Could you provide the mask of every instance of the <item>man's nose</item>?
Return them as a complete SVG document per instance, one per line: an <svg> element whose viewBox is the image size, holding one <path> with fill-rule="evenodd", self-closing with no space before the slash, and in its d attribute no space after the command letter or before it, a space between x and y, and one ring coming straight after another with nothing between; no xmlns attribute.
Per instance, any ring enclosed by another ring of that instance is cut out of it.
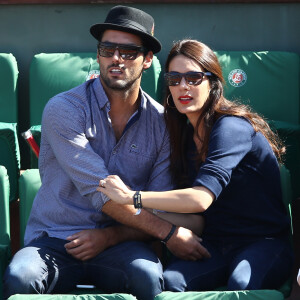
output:
<svg viewBox="0 0 300 300"><path fill-rule="evenodd" d="M115 61L119 61L121 58L122 60L122 58L118 49L116 49L113 55L113 60Z"/></svg>

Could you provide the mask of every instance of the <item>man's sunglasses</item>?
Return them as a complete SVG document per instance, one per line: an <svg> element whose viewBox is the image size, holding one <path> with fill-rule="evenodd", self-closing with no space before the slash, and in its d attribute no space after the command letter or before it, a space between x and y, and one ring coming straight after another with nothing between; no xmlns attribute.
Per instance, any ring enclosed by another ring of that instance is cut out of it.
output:
<svg viewBox="0 0 300 300"><path fill-rule="evenodd" d="M173 72L169 72L164 75L166 83L169 86L175 86L179 85L182 79L182 77L184 77L187 84L193 86L200 85L205 75L206 76L212 76L212 73L210 72L191 72L183 73Z"/></svg>
<svg viewBox="0 0 300 300"><path fill-rule="evenodd" d="M99 55L103 57L112 57L117 49L122 59L127 60L133 60L137 58L138 53L146 53L146 48L145 48L141 46L132 45L120 44L105 42L100 42L98 46Z"/></svg>

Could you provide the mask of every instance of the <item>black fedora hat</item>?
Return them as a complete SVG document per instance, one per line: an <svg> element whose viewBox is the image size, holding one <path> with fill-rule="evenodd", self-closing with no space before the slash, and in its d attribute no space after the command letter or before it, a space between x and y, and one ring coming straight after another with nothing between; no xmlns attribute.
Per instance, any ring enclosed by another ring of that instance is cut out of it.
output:
<svg viewBox="0 0 300 300"><path fill-rule="evenodd" d="M153 17L141 10L135 8L124 6L114 6L109 12L104 23L96 24L90 27L90 31L93 36L98 40L100 40L102 34L105 30L109 29L118 30L131 33L138 35L143 40L144 46L155 53L159 52L161 49L161 45L159 41L154 37L154 22Z"/></svg>

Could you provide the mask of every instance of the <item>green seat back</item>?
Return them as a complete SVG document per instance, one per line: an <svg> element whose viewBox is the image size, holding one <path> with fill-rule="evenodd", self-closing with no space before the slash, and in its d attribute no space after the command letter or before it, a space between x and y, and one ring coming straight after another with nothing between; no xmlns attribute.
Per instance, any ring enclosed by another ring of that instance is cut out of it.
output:
<svg viewBox="0 0 300 300"><path fill-rule="evenodd" d="M15 57L11 54L0 53L0 113L0 122L17 122L18 117L17 116L18 107L17 104L17 90L18 70L17 63Z"/></svg>
<svg viewBox="0 0 300 300"><path fill-rule="evenodd" d="M277 132L284 143L286 148L286 153L284 157L284 163L290 172L291 177L292 193L292 198L295 199L300 197L300 187L299 183L300 173L300 125L294 125L286 122L278 121L270 121L269 124L271 128Z"/></svg>
<svg viewBox="0 0 300 300"><path fill-rule="evenodd" d="M293 232L292 221L292 213L291 208L292 202L293 196L292 198L291 178L290 171L283 165L281 165L280 168L281 187L282 193L282 199L288 215L290 216L291 222L291 235L290 233L291 245L292 243L292 236ZM280 291L285 297L285 298L289 297L290 294L292 289L292 279L291 277L280 287Z"/></svg>
<svg viewBox="0 0 300 300"><path fill-rule="evenodd" d="M20 246L23 247L24 245L24 235L26 227L27 222L29 217L32 206L33 201L36 194L40 187L41 183L40 175L38 169L28 169L22 173L19 179L19 186L20 208Z"/></svg>
<svg viewBox="0 0 300 300"><path fill-rule="evenodd" d="M179 293L171 292L164 292L156 296L153 300L267 300L265 299L272 300L284 300L283 294L277 291L273 290L254 290L250 291L217 291L195 292L184 292Z"/></svg>
<svg viewBox="0 0 300 300"><path fill-rule="evenodd" d="M10 186L10 201L16 200L18 197L18 183L17 185L20 167L20 154L18 141L17 126L18 115L17 114L18 109L17 100L17 91L18 69L15 57L11 54L0 53L0 164L6 167L9 176Z"/></svg>
<svg viewBox="0 0 300 300"><path fill-rule="evenodd" d="M240 99L243 103L248 104L257 112L271 120L284 121L299 125L300 118L299 97L299 57L297 53L269 51L258 52L246 51L215 51L217 56L223 69L223 74L226 84L224 91L225 95L228 99Z"/></svg>
<svg viewBox="0 0 300 300"><path fill-rule="evenodd" d="M3 275L7 265L10 258L10 228L9 205L9 181L6 168L4 166L0 166L0 300L3 297L2 292L2 285Z"/></svg>
<svg viewBox="0 0 300 300"><path fill-rule="evenodd" d="M42 53L34 56L31 63L30 70L30 125L40 125L42 113L45 105L50 98L59 93L70 89L85 82L86 80L99 75L99 67L96 58L96 53L52 53L48 54ZM142 77L142 88L151 96L155 99L160 98L159 79L161 71L161 66L157 57L154 57L152 66L147 70L144 73Z"/></svg>
<svg viewBox="0 0 300 300"><path fill-rule="evenodd" d="M0 165L4 165L7 170L9 178L10 186L10 201L17 200L18 198L18 181L20 170L20 153L18 140L17 125L16 123L8 123L0 122Z"/></svg>

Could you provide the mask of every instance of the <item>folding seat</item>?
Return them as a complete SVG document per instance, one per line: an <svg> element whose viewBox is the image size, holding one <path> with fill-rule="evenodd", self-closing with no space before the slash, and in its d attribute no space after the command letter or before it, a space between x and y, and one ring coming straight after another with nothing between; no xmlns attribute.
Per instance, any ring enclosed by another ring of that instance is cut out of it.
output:
<svg viewBox="0 0 300 300"><path fill-rule="evenodd" d="M96 59L96 52L91 53L51 53L47 54L43 53L35 55L32 60L30 68L30 126L40 125L43 110L45 105L50 98L59 93L70 89L81 84L87 80L99 76L99 66ZM161 66L159 60L154 56L153 62L151 67L143 73L141 86L146 92L155 99L160 101L161 97L160 77L161 73ZM33 154L31 157L31 168L37 168L37 161ZM35 138L39 141L39 126L33 129Z"/></svg>
<svg viewBox="0 0 300 300"><path fill-rule="evenodd" d="M9 194L10 190L9 181L6 168L4 166L0 166L0 299L2 299L2 285L3 275L10 258L11 254L10 247L10 228L9 205Z"/></svg>
<svg viewBox="0 0 300 300"><path fill-rule="evenodd" d="M17 130L17 87L18 71L16 59L12 54L8 54L0 53L0 164L6 167L8 173L10 184L10 201L16 200L18 197L18 179L20 171L20 155Z"/></svg>

